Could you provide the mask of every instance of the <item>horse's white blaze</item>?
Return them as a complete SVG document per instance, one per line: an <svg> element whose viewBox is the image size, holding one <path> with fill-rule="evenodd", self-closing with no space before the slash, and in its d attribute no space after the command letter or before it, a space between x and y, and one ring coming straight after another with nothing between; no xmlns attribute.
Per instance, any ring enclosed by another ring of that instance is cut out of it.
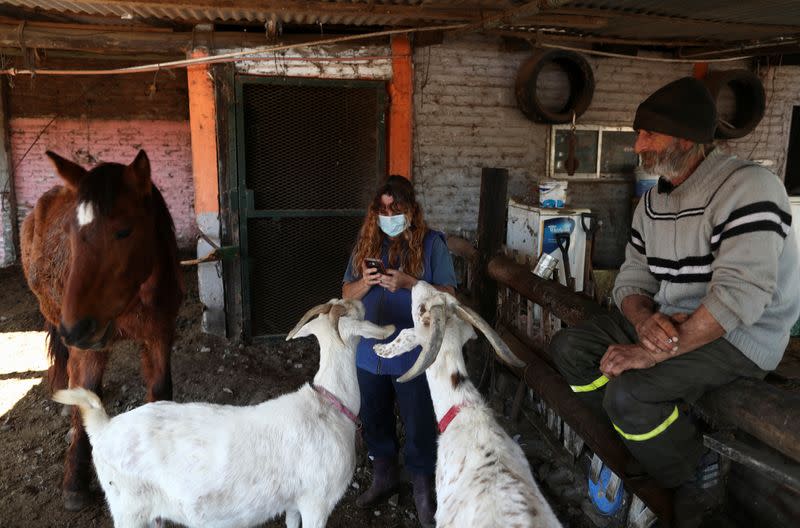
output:
<svg viewBox="0 0 800 528"><path fill-rule="evenodd" d="M81 202L77 208L77 218L79 226L82 227L91 223L94 219L94 205L90 202Z"/></svg>

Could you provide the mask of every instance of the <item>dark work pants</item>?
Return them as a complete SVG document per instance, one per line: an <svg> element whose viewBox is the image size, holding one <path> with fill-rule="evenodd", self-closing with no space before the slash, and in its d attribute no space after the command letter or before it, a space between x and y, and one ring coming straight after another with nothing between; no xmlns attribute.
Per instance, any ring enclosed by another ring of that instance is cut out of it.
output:
<svg viewBox="0 0 800 528"><path fill-rule="evenodd" d="M609 380L598 370L600 361L610 344L631 344L638 341L635 329L617 310L586 321L577 327L561 330L552 338L550 350L556 365L575 393L593 409L603 409L629 449L650 475L666 487L675 487L692 479L698 461L704 450L700 436L693 423L677 406L682 401L692 403L709 390L728 383L740 377L762 378L767 374L722 337L689 353L669 359L650 368L626 371L616 378Z"/></svg>
<svg viewBox="0 0 800 528"><path fill-rule="evenodd" d="M435 471L437 434L435 416L426 376L422 375L406 383L397 382L397 376L381 374L373 374L358 367L357 372L361 398L360 418L363 424L363 435L368 448L369 455L373 457L397 457L399 444L396 433L395 400L399 409L405 432L404 461L406 467L411 473L429 475L433 475Z"/></svg>

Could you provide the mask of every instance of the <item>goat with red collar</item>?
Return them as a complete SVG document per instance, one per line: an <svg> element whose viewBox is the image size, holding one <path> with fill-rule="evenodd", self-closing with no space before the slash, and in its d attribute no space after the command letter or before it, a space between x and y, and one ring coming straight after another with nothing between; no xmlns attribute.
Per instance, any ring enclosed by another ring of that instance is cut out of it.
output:
<svg viewBox="0 0 800 528"><path fill-rule="evenodd" d="M499 425L478 391L468 378L462 351L463 344L476 336L474 327L482 332L504 362L517 367L525 366L513 354L490 326L472 310L459 304L452 295L440 291L420 280L412 289L412 313L415 327L404 330L390 343L375 346L376 353L383 357L394 357L422 345L422 351L416 363L399 381L407 381L421 374L426 374L440 431L436 463L437 528L454 528L458 527L487 528L514 526L525 528L548 528L561 526L535 482L522 449Z"/></svg>

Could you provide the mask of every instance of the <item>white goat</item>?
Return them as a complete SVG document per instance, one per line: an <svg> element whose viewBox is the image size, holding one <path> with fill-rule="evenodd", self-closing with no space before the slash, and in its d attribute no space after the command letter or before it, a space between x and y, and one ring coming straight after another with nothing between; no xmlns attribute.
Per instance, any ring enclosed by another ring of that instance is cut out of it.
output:
<svg viewBox="0 0 800 528"><path fill-rule="evenodd" d="M144 527L163 519L194 527L213 528L254 526L285 512L287 528L309 528L322 528L350 483L355 465L355 434L360 402L355 363L355 349L360 335L385 340L394 330L393 326L382 327L363 320L365 311L361 301L333 300L308 311L286 339L315 334L320 344L320 366L312 384L258 405L242 407L196 403L179 404L163 401L148 404L110 419L96 395L83 389L58 391L52 399L80 407L93 450L94 464L117 528Z"/></svg>
<svg viewBox="0 0 800 528"><path fill-rule="evenodd" d="M481 330L504 361L518 367L525 366L513 354L490 326L472 310L459 304L454 297L420 281L412 288L412 314L415 324L414 328L404 330L390 343L375 346L376 353L384 357L394 357L421 345L422 351L416 363L399 381L408 381L425 371L440 431L438 443L436 474L437 507L436 524L438 528L453 528L526 527L548 528L561 526L535 482L522 449L510 438L496 421L474 385L469 381L462 352L463 345L470 339L476 337L473 326Z"/></svg>

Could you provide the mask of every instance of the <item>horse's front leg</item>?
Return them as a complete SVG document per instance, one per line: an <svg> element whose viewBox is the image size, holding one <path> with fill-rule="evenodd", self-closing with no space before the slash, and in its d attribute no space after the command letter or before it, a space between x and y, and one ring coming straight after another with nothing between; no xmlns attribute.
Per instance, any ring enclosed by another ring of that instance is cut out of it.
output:
<svg viewBox="0 0 800 528"><path fill-rule="evenodd" d="M142 349L142 373L147 389L146 401L151 402L159 400L173 400L173 393L170 358L173 336L169 333L158 338L146 341Z"/></svg>
<svg viewBox="0 0 800 528"><path fill-rule="evenodd" d="M78 407L73 407L72 414L72 432L70 445L67 451L62 489L65 509L76 512L86 506L89 500L89 486L92 474L91 446L84 428ZM70 347L67 367L69 374L70 387L82 387L92 391L102 398L102 379L108 358L108 351L89 351Z"/></svg>

